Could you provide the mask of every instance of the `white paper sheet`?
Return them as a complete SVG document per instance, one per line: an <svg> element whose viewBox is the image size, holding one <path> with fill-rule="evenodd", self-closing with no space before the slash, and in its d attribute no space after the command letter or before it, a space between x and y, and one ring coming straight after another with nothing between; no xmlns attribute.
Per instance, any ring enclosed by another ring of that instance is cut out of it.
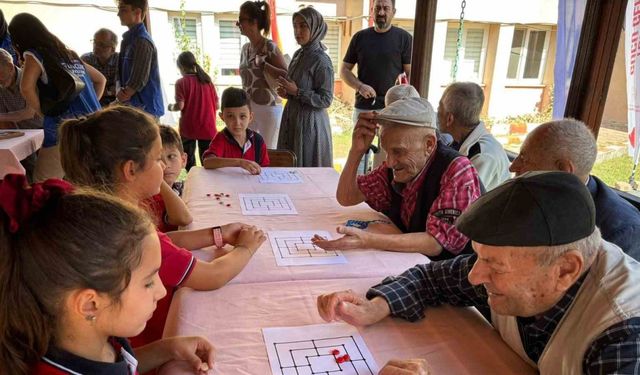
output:
<svg viewBox="0 0 640 375"><path fill-rule="evenodd" d="M312 265L343 264L348 262L340 250L331 250L327 251L313 244L311 240L314 234L318 234L326 238L331 239L331 235L326 231L269 231L268 234L273 252L278 266L297 266Z"/></svg>
<svg viewBox="0 0 640 375"><path fill-rule="evenodd" d="M298 184L303 182L302 175L301 177L300 173L294 170L279 168L263 168L258 178L260 183L271 184Z"/></svg>
<svg viewBox="0 0 640 375"><path fill-rule="evenodd" d="M290 198L287 194L238 194L243 215L297 215L297 212Z"/></svg>
<svg viewBox="0 0 640 375"><path fill-rule="evenodd" d="M292 327L263 328L263 335L268 354L272 375L310 375L314 374L345 375L374 375L378 373L378 368L364 341L356 328L344 323L337 323ZM349 359L338 364L338 358L348 354ZM338 354L331 354L337 350Z"/></svg>

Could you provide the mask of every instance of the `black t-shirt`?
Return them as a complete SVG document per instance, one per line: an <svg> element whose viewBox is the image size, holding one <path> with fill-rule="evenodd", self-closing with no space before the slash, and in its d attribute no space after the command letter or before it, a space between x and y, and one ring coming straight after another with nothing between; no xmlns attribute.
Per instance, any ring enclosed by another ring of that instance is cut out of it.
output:
<svg viewBox="0 0 640 375"><path fill-rule="evenodd" d="M356 98L355 107L359 109L377 109L384 108L384 97L388 89L392 87L399 74L404 71L403 64L411 64L412 36L405 30L392 26L388 32L379 33L372 27L359 31L353 36L343 61L352 64L357 64L357 76L360 81L372 87L376 91L377 97L372 107L373 99L366 99L356 92Z"/></svg>

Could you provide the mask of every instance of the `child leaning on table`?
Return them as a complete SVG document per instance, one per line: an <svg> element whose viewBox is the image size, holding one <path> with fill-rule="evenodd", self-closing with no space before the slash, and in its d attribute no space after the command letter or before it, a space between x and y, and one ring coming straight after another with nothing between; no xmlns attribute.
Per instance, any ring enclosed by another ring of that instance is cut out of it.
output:
<svg viewBox="0 0 640 375"><path fill-rule="evenodd" d="M109 192L139 206L142 201L158 193L163 179L162 145L158 127L149 115L133 107L115 106L95 112L85 118L68 120L60 127L60 146L61 160L67 179L76 184L94 187ZM169 294L158 302L158 307L144 331L131 341L134 347L153 341L161 337L174 289L183 286L199 290L211 290L219 288L226 284L242 270L265 239L264 233L254 227L239 223L188 231L158 232L162 253L162 263L160 269L160 278ZM209 262L198 260L188 251L216 245L220 247L226 244L234 245L234 249Z"/></svg>
<svg viewBox="0 0 640 375"><path fill-rule="evenodd" d="M164 125L160 125L160 135L162 143L162 160L165 165L163 176L164 181L161 185L160 192L144 202L154 216L154 220L158 228L162 232L167 232L177 230L179 226L185 226L191 223L193 219L186 205L181 198L183 187L183 182L177 180L186 164L187 156L183 149L182 142L179 135L176 130L169 126Z"/></svg>
<svg viewBox="0 0 640 375"><path fill-rule="evenodd" d="M157 275L161 260L159 241L152 223L141 210L119 199L89 190L73 192L70 184L61 180L51 180L29 186L24 175L6 175L0 183L0 374L64 374L71 373L129 375L149 371L171 360L189 360L196 373L203 373L213 365L213 347L206 339L197 337L178 337L157 341L133 351L126 338L141 333L156 306L156 302L167 294Z"/></svg>
<svg viewBox="0 0 640 375"><path fill-rule="evenodd" d="M226 125L223 131L219 132L211 142L209 148L203 155L203 164L206 169L213 169L227 167L240 167L255 175L261 173L261 167L267 167L270 163L265 143L261 135L247 128L253 117L247 93L240 88L229 87L223 93L221 99L221 111L219 115Z"/></svg>

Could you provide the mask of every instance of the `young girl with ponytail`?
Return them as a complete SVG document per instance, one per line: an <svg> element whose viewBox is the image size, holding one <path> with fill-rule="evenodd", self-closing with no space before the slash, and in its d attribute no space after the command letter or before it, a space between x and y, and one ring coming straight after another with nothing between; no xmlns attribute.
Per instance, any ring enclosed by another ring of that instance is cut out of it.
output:
<svg viewBox="0 0 640 375"><path fill-rule="evenodd" d="M148 114L132 107L116 106L99 111L84 118L65 122L60 129L60 148L62 164L67 179L75 184L93 187L108 192L136 205L158 193L163 179L162 145L158 126ZM174 288L184 286L199 290L212 290L222 287L242 270L266 238L263 232L254 227L238 223L187 231L177 231L166 234L158 232L162 251L162 264L160 268L160 278L168 291L168 296L159 301L157 309L144 332L132 341L134 347L156 340L161 337ZM209 262L197 260L189 250L198 249L215 245L221 247L227 244L233 245L235 249Z"/></svg>
<svg viewBox="0 0 640 375"><path fill-rule="evenodd" d="M16 375L37 374L98 374L131 375L151 370L170 360L186 360L191 362L196 373L203 373L213 365L213 347L206 339L197 337L177 337L154 342L133 351L125 337L134 336L142 331L160 299L166 294L158 275L161 259L160 245L153 225L144 213L123 201L102 193L87 191L72 192L71 184L61 180L51 180L29 186L24 175L6 175L0 184L0 373Z"/></svg>
<svg viewBox="0 0 640 375"><path fill-rule="evenodd" d="M168 108L171 111L181 111L179 129L184 151L187 155L187 162L186 167L187 171L196 164L195 157L196 143L201 162L204 153L208 148L211 141L217 133L216 126L216 113L219 102L215 88L210 77L197 62L193 53L187 51L182 53L178 56L177 65L183 77L176 81L175 88L175 104L170 104Z"/></svg>

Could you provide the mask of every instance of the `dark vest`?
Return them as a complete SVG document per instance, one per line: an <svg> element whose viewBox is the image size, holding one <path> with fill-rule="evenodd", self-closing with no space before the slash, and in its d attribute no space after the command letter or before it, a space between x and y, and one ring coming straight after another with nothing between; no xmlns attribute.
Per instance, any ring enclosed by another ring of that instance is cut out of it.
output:
<svg viewBox="0 0 640 375"><path fill-rule="evenodd" d="M131 105L137 107L154 116L161 117L164 113L164 107L160 82L157 52L153 41L142 23L135 26L128 31L124 33L121 45L121 52L119 56L119 66L120 84L124 87L129 80L132 72L133 63L133 50L132 45L135 40L140 38L148 40L154 47L154 49L149 76L147 83L142 89L134 94L129 101Z"/></svg>
<svg viewBox="0 0 640 375"><path fill-rule="evenodd" d="M426 225L429 209L440 193L440 183L443 175L452 161L461 155L453 149L439 142L438 142L435 155L426 173L423 184L419 189L414 213L411 217L408 228L404 225L401 216L401 212L402 196L392 188L391 191L391 202L390 209L384 213L404 233L410 233L425 232ZM438 256L429 256L430 259L434 261L453 258L455 255L444 249ZM461 253L472 253L471 242L469 241ZM388 170L388 181L391 186L393 179L393 173L390 167ZM445 211L440 219L448 215Z"/></svg>

